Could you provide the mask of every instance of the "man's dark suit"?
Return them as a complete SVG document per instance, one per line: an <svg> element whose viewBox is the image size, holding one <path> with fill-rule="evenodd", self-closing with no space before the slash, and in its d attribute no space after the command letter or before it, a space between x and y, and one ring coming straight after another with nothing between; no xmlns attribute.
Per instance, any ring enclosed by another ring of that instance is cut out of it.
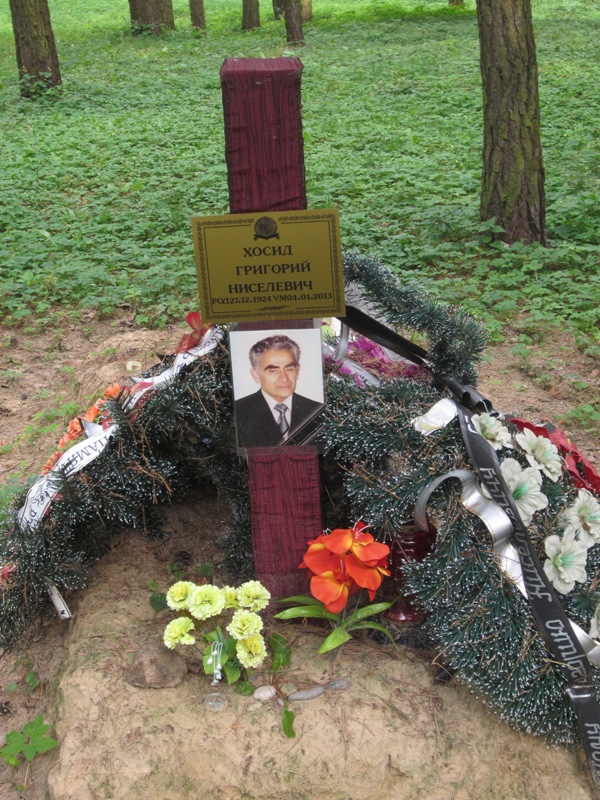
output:
<svg viewBox="0 0 600 800"><path fill-rule="evenodd" d="M274 416L260 389L255 393L245 397L235 402L238 441L239 447L262 447L279 445L282 441L282 435ZM315 412L322 408L322 404L298 394L294 393L292 403L290 435Z"/></svg>

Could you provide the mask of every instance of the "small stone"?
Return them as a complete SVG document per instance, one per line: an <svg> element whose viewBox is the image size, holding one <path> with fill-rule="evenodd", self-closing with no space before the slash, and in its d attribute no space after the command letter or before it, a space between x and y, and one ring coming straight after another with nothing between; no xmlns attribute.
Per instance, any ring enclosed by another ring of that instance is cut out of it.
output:
<svg viewBox="0 0 600 800"><path fill-rule="evenodd" d="M347 679L340 678L342 679L336 679L332 680L327 684L327 688L334 691L340 691L348 689L350 685L350 681Z"/></svg>
<svg viewBox="0 0 600 800"><path fill-rule="evenodd" d="M264 702L270 701L272 699L276 696L277 692L274 686L270 685L261 685L254 691L253 696L254 699Z"/></svg>
<svg viewBox="0 0 600 800"><path fill-rule="evenodd" d="M297 686L293 683L289 682L284 682L280 684L280 691L284 696L288 696L298 690Z"/></svg>
<svg viewBox="0 0 600 800"><path fill-rule="evenodd" d="M222 694L218 692L211 692L206 695L204 701L207 708L211 711L217 712L221 711L225 709L227 705L227 698Z"/></svg>
<svg viewBox="0 0 600 800"><path fill-rule="evenodd" d="M307 689L294 692L288 696L288 701L304 701L313 699L323 694L325 690L323 686L314 686L314 687Z"/></svg>
<svg viewBox="0 0 600 800"><path fill-rule="evenodd" d="M152 642L140 650L129 667L124 671L124 679L133 686L144 688L166 688L178 686L187 675L187 664L179 654L167 649L161 642Z"/></svg>
<svg viewBox="0 0 600 800"><path fill-rule="evenodd" d="M279 706L283 708L285 708L286 702L282 697L277 697L277 699L276 701Z"/></svg>

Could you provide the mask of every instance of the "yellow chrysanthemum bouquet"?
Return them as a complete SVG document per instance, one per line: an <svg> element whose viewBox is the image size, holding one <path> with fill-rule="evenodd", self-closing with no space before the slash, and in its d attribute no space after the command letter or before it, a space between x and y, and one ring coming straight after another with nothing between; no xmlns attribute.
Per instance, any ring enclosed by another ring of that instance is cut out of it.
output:
<svg viewBox="0 0 600 800"><path fill-rule="evenodd" d="M200 634L205 644L203 651L203 665L205 673L213 676L214 685L224 676L229 684L236 683L248 670L261 666L267 657L267 649L263 634L264 623L259 613L267 607L271 593L257 580L248 581L237 587L227 586L220 588L212 584L197 585L190 581L181 580L172 585L166 595L167 606L172 610L186 613L169 622L164 633L164 643L170 650L179 645L195 645L196 621L203 621L231 612L231 619L224 632L220 624L212 631ZM269 642L277 660L289 660L289 652L280 636L271 636Z"/></svg>

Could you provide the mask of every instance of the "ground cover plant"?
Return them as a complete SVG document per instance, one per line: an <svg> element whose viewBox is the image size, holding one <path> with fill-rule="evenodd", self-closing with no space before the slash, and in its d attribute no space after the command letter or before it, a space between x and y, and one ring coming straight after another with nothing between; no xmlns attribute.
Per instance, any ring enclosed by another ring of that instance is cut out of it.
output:
<svg viewBox="0 0 600 800"><path fill-rule="evenodd" d="M597 118L590 103L600 79L596 50L600 11L595 4L538 0L533 5L538 54L550 248L491 242L492 223L478 221L481 135L481 100L475 3L468 0L463 7L449 7L441 0L318 1L313 22L306 25L306 47L297 50L305 66L303 85L305 149L310 207L340 207L343 245L375 253L393 269L419 279L443 297L485 318L492 335L500 338L505 322L519 320L525 332L557 322L574 327L581 348L597 355L600 288L599 189L600 143ZM5 323L43 324L90 306L110 315L117 306L129 309L138 323L159 327L194 306L196 289L189 216L228 211L219 69L224 57L288 55L282 21L273 20L268 2L262 5L262 28L242 34L238 0L206 0L207 30L191 30L187 1L174 0L177 30L160 36L131 37L127 4L121 0L88 2L55 0L50 4L63 78L63 89L40 102L20 101L8 7L0 9L0 124L4 132L1 180L0 263L2 286L0 312Z"/></svg>

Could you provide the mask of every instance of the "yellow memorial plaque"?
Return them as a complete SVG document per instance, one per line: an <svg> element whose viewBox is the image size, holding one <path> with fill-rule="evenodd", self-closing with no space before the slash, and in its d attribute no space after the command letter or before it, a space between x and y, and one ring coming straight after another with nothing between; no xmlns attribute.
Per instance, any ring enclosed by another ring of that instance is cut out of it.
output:
<svg viewBox="0 0 600 800"><path fill-rule="evenodd" d="M340 316L345 315L339 217L337 209L311 211L259 212L252 214L198 217L192 219L202 319L206 323Z"/></svg>

